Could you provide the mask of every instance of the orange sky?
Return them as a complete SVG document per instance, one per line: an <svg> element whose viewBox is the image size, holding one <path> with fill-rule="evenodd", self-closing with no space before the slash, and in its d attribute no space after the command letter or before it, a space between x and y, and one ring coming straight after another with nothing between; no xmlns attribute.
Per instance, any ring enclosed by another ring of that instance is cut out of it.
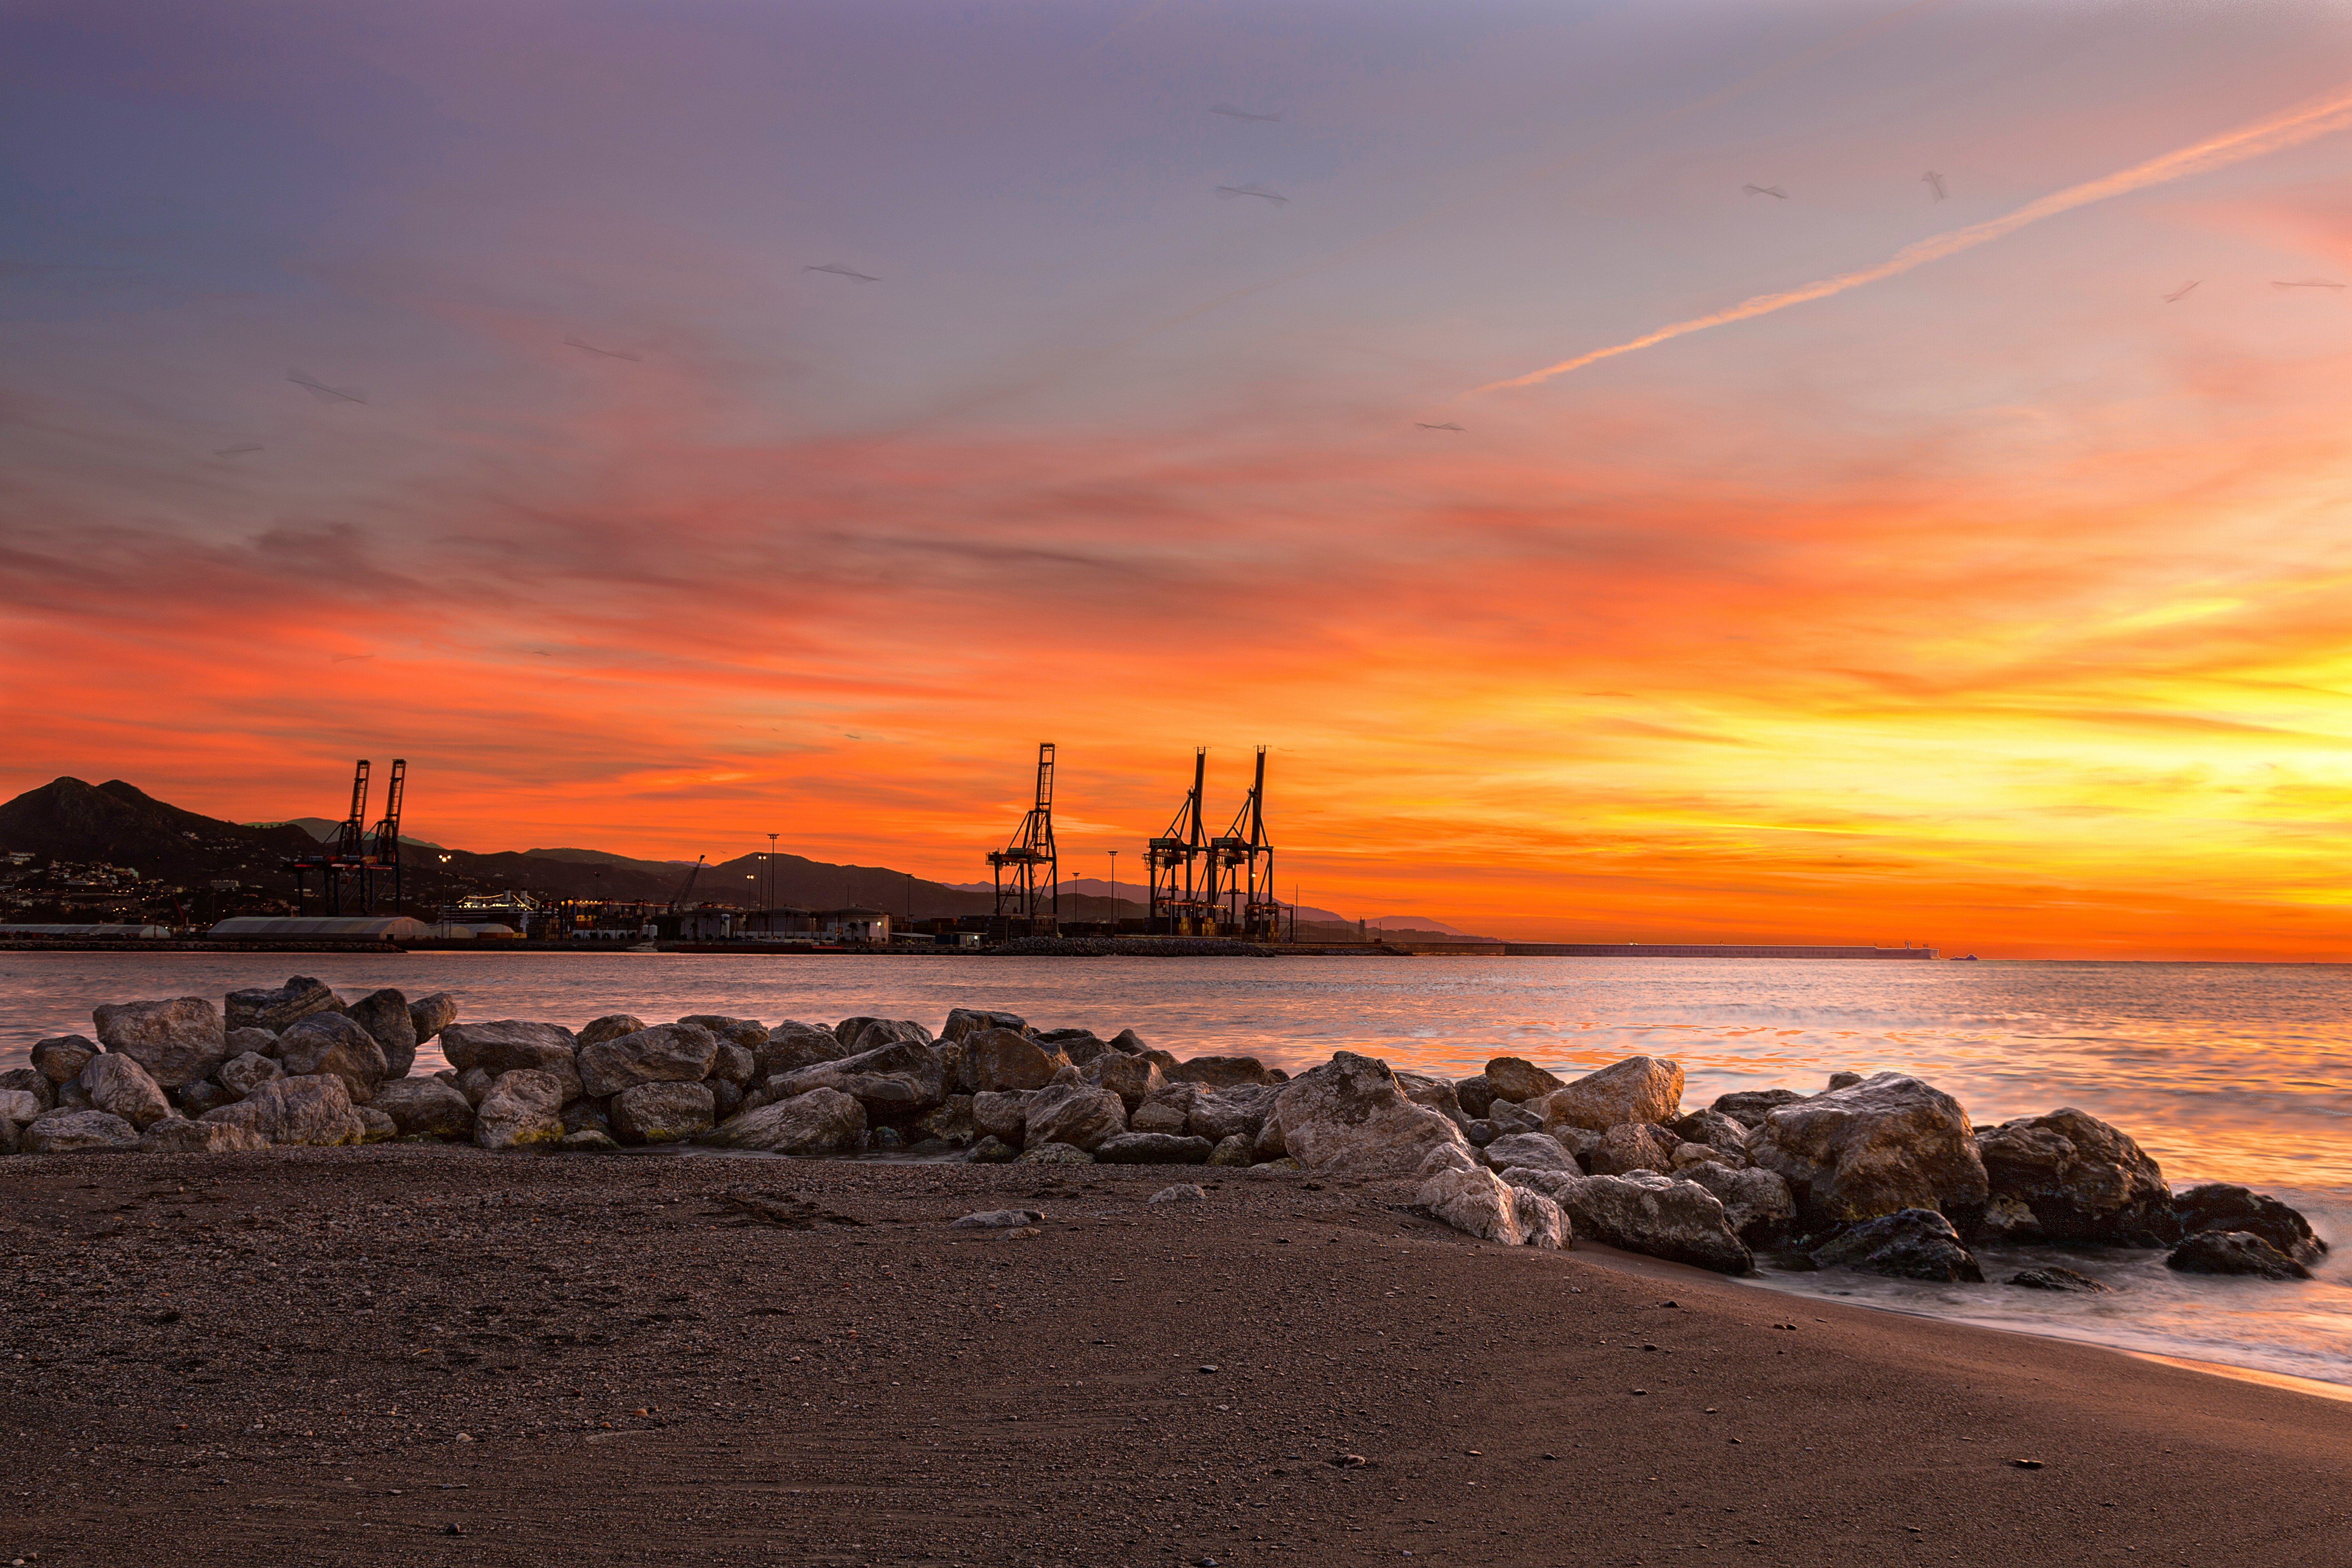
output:
<svg viewBox="0 0 2352 1568"><path fill-rule="evenodd" d="M637 36L607 20L550 54L395 30L362 46L322 24L247 68L150 57L46 15L61 97L17 111L39 135L11 201L41 220L0 283L2 789L121 775L180 805L240 818L338 813L352 756L409 758L411 832L474 849L574 844L663 858L787 847L966 882L1015 825L1037 740L1058 742L1066 871L1129 878L1209 744L1213 815L1237 805L1252 744L1269 743L1281 879L1311 904L1539 939L1914 941L1992 956L2352 958L2347 626L2352 625L2352 291L2274 284L2352 279L2344 133L2064 214L1911 273L1500 393L1469 389L1824 277L2240 126L2352 81L2352 26L2330 14L1829 5L1476 16L1458 37L1389 23L1338 50L1319 13L1225 13L1088 28L1077 10L910 44L829 12L776 47L780 89L730 16ZM72 108L112 92L151 114L111 143ZM1012 62L936 108L960 49ZM1208 103L1280 103L1279 123L1202 122ZM343 404L287 383L288 363L367 395ZM190 169L133 167L160 126ZM1244 180L1283 191L1286 206L1209 195ZM862 263L877 285L801 270Z"/></svg>

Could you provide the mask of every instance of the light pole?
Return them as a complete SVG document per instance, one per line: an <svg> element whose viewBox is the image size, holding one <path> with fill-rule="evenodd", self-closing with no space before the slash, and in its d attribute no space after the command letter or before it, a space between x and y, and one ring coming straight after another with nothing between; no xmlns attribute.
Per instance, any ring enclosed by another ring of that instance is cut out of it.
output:
<svg viewBox="0 0 2352 1568"><path fill-rule="evenodd" d="M776 847L780 834L772 832L767 835L771 840L771 851L768 859L768 886L766 904L771 913L771 924L772 924L772 911L775 906L774 865Z"/></svg>
<svg viewBox="0 0 2352 1568"><path fill-rule="evenodd" d="M1117 874L1116 870L1118 849L1108 850L1111 870L1111 936L1117 937L1118 926L1118 903Z"/></svg>

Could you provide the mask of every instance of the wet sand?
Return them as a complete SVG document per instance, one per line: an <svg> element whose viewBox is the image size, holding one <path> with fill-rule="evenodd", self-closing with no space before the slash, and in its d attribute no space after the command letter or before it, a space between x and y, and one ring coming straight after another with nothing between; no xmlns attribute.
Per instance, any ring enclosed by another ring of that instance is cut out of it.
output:
<svg viewBox="0 0 2352 1568"><path fill-rule="evenodd" d="M383 1146L222 1157L22 1157L0 1172L8 1286L4 1444L10 1504L0 1555L48 1564L714 1563L2336 1563L2345 1557L2352 1405L2087 1347L1805 1300L1598 1249L1554 1255L1476 1242L1410 1215L1406 1188L1201 1170L533 1156ZM959 1214L1009 1205L1045 1213L1034 1236L950 1230ZM1148 1206L1155 1190L1194 1179L1206 1203Z"/></svg>

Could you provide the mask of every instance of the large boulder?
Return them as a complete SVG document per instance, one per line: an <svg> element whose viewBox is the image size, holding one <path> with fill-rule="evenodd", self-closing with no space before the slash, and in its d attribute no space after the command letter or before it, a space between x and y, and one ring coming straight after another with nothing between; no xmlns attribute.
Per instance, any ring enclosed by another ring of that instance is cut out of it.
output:
<svg viewBox="0 0 2352 1568"><path fill-rule="evenodd" d="M698 1140L707 1145L798 1155L824 1155L854 1152L866 1147L868 1127L864 1108L856 1098L831 1089L820 1088L742 1112Z"/></svg>
<svg viewBox="0 0 2352 1568"><path fill-rule="evenodd" d="M709 1075L720 1044L716 1035L695 1022L684 1021L675 1024L655 1026L581 1047L575 1063L585 1094L599 1098L617 1095L635 1086L656 1082L699 1082Z"/></svg>
<svg viewBox="0 0 2352 1568"><path fill-rule="evenodd" d="M94 1109L121 1118L141 1131L173 1114L173 1105L161 1087L141 1064L126 1054L110 1052L95 1057L86 1067L79 1080Z"/></svg>
<svg viewBox="0 0 2352 1568"><path fill-rule="evenodd" d="M1455 1084L1453 1080L1408 1069L1393 1069L1400 1089L1412 1102L1440 1112L1465 1128L1472 1119L1466 1114L1460 1102Z"/></svg>
<svg viewBox="0 0 2352 1568"><path fill-rule="evenodd" d="M98 1005L92 1012L98 1038L109 1051L118 1052L137 1061L163 1088L175 1088L208 1076L226 1058L226 1033L220 1013L208 998L190 996L165 1000Z"/></svg>
<svg viewBox="0 0 2352 1568"><path fill-rule="evenodd" d="M457 1021L457 1003L453 994L441 991L415 1000L409 1005L412 1030L418 1044L429 1041Z"/></svg>
<svg viewBox="0 0 2352 1568"><path fill-rule="evenodd" d="M1749 1128L1745 1124L1711 1108L1689 1112L1665 1124L1664 1130L1685 1143L1699 1143L1730 1155L1734 1164L1746 1164L1745 1148Z"/></svg>
<svg viewBox="0 0 2352 1568"><path fill-rule="evenodd" d="M756 1078L762 1080L822 1062L835 1060L851 1054L829 1027L788 1019L769 1029L764 1044L755 1052L758 1059Z"/></svg>
<svg viewBox="0 0 2352 1568"><path fill-rule="evenodd" d="M55 1086L77 1080L89 1061L100 1053L101 1048L96 1042L78 1034L45 1038L35 1043L30 1051L30 1065Z"/></svg>
<svg viewBox="0 0 2352 1568"><path fill-rule="evenodd" d="M1811 1252L1810 1258L1818 1268L1843 1267L1884 1276L1948 1282L1983 1282L1984 1276L1976 1258L1966 1250L1956 1229L1945 1215L1931 1209L1908 1208L1860 1222Z"/></svg>
<svg viewBox="0 0 2352 1568"><path fill-rule="evenodd" d="M733 1044L749 1050L756 1050L764 1046L768 1033L767 1026L755 1020L712 1014L687 1016L677 1022L703 1027L723 1044Z"/></svg>
<svg viewBox="0 0 2352 1568"><path fill-rule="evenodd" d="M1773 1172L1749 1167L1736 1167L1711 1161L1702 1161L1678 1167L1672 1174L1703 1187L1722 1204L1732 1229L1753 1251L1778 1246L1787 1238L1795 1208L1788 1184Z"/></svg>
<svg viewBox="0 0 2352 1568"><path fill-rule="evenodd" d="M2015 1120L1976 1133L1975 1142L1989 1181L1989 1205L2014 1205L2031 1213L2030 1226L2004 1226L2010 1239L2154 1247L2170 1244L2180 1235L2171 1194L2157 1163L2128 1135L2077 1109L2064 1108L2043 1116Z"/></svg>
<svg viewBox="0 0 2352 1568"><path fill-rule="evenodd" d="M475 1109L455 1087L436 1078L411 1078L392 1080L381 1086L370 1105L390 1117L402 1135L461 1141L472 1138L476 1121Z"/></svg>
<svg viewBox="0 0 2352 1568"><path fill-rule="evenodd" d="M2305 1263L2314 1262L2328 1250L2301 1213L2277 1199L2233 1184L2207 1184L2188 1189L2175 1198L2176 1218L2183 1237L2209 1231L2249 1233L2259 1237L2285 1256Z"/></svg>
<svg viewBox="0 0 2352 1568"><path fill-rule="evenodd" d="M1508 1182L1551 1196L1568 1215L1575 1236L1606 1245L1728 1274L1742 1274L1753 1269L1753 1256L1733 1229L1723 1205L1710 1192L1694 1183L1644 1171L1616 1176L1586 1176L1522 1168L1507 1173Z"/></svg>
<svg viewBox="0 0 2352 1568"><path fill-rule="evenodd" d="M1270 1115L1282 1086L1272 1084L1238 1085L1222 1089L1195 1089L1187 1110L1186 1130L1191 1135L1207 1138L1213 1144L1234 1135L1254 1140Z"/></svg>
<svg viewBox="0 0 2352 1568"><path fill-rule="evenodd" d="M2284 1253L2262 1236L2251 1232L2210 1230L2191 1235L2166 1258L2167 1267L2181 1272L2245 1276L2279 1280L2311 1279L2310 1270L2301 1262Z"/></svg>
<svg viewBox="0 0 2352 1568"><path fill-rule="evenodd" d="M1165 1082L1159 1066L1148 1058L1108 1050L1079 1067L1085 1080L1118 1094L1130 1115L1147 1100L1162 1089Z"/></svg>
<svg viewBox="0 0 2352 1568"><path fill-rule="evenodd" d="M355 1114L347 1085L341 1077L324 1074L282 1078L263 1083L243 1100L204 1114L202 1121L243 1128L279 1145L339 1146L360 1143L365 1128Z"/></svg>
<svg viewBox="0 0 2352 1568"><path fill-rule="evenodd" d="M1547 1195L1510 1185L1485 1168L1440 1168L1421 1183L1416 1194L1416 1204L1440 1221L1469 1235L1513 1246L1528 1245L1557 1250L1567 1243L1570 1230L1559 1206Z"/></svg>
<svg viewBox="0 0 2352 1568"><path fill-rule="evenodd" d="M30 1121L52 1107L53 1102L46 1104L37 1092L28 1089L0 1089L0 1120L21 1124Z"/></svg>
<svg viewBox="0 0 2352 1568"><path fill-rule="evenodd" d="M575 1034L576 1049L583 1052L591 1046L615 1039L646 1029L649 1026L642 1019L628 1014L613 1014L600 1016L583 1026Z"/></svg>
<svg viewBox="0 0 2352 1568"><path fill-rule="evenodd" d="M339 1004L331 989L312 977L292 976L280 987L242 989L226 994L226 1028L257 1027L279 1034L305 1016L339 1008Z"/></svg>
<svg viewBox="0 0 2352 1568"><path fill-rule="evenodd" d="M1785 1089L1730 1092L1717 1097L1708 1109L1751 1129L1773 1110L1802 1100L1810 1097L1801 1092Z"/></svg>
<svg viewBox="0 0 2352 1568"><path fill-rule="evenodd" d="M1005 1092L1040 1089L1048 1084L1062 1068L1072 1065L1067 1056L1015 1030L999 1027L971 1030L961 1037L962 1049L959 1072L959 1086L971 1092Z"/></svg>
<svg viewBox="0 0 2352 1568"><path fill-rule="evenodd" d="M655 1144L683 1142L711 1131L715 1120L715 1097L706 1083L668 1080L639 1083L613 1097L610 1123L614 1133L623 1143Z"/></svg>
<svg viewBox="0 0 2352 1568"><path fill-rule="evenodd" d="M1207 1163L1215 1147L1208 1139L1166 1133L1128 1132L1106 1137L1093 1151L1098 1163L1173 1164Z"/></svg>
<svg viewBox="0 0 2352 1568"><path fill-rule="evenodd" d="M1028 1102L1034 1091L982 1092L971 1097L971 1115L975 1131L983 1138L993 1137L1018 1151L1024 1140Z"/></svg>
<svg viewBox="0 0 2352 1568"><path fill-rule="evenodd" d="M382 1050L385 1065L383 1078L395 1079L406 1078L413 1068L418 1045L414 1018L408 1001L400 990L386 988L373 993L346 1007L344 1015L373 1037Z"/></svg>
<svg viewBox="0 0 2352 1568"><path fill-rule="evenodd" d="M1465 1116L1474 1120L1487 1119L1491 1107L1499 1097L1494 1084L1485 1073L1455 1080L1456 1102L1461 1108Z"/></svg>
<svg viewBox="0 0 2352 1568"><path fill-rule="evenodd" d="M276 1032L249 1026L227 1030L225 1038L225 1054L227 1060L242 1055L257 1055L272 1059L276 1059L278 1036Z"/></svg>
<svg viewBox="0 0 2352 1568"><path fill-rule="evenodd" d="M517 1020L499 1020L451 1026L441 1034L442 1050L452 1067L461 1073L478 1068L494 1079L508 1072L525 1069L550 1072L567 1085L566 1100L581 1093L576 1059L576 1042L572 1031L554 1024Z"/></svg>
<svg viewBox="0 0 2352 1568"><path fill-rule="evenodd" d="M1521 1058L1499 1057L1489 1061L1482 1076L1492 1090L1487 1099L1517 1102L1539 1100L1567 1086L1565 1080ZM1486 1110L1483 1108L1472 1114L1483 1116Z"/></svg>
<svg viewBox="0 0 2352 1568"><path fill-rule="evenodd" d="M274 1058L248 1052L232 1058L217 1068L214 1078L233 1098L243 1099L264 1083L287 1075L283 1063Z"/></svg>
<svg viewBox="0 0 2352 1568"><path fill-rule="evenodd" d="M343 1080L352 1104L367 1103L389 1073L383 1049L374 1037L347 1016L340 1013L317 1013L301 1019L281 1035L278 1043L278 1058L289 1077L329 1074Z"/></svg>
<svg viewBox="0 0 2352 1568"><path fill-rule="evenodd" d="M1087 1085L1073 1073L1069 1080L1057 1082L1028 1095L1024 1136L1024 1152L1055 1142L1090 1153L1105 1142L1128 1131L1124 1106L1117 1093Z"/></svg>
<svg viewBox="0 0 2352 1568"><path fill-rule="evenodd" d="M213 1079L197 1080L169 1092L169 1099L181 1116L198 1119L205 1112L243 1098Z"/></svg>
<svg viewBox="0 0 2352 1568"><path fill-rule="evenodd" d="M517 1068L499 1073L475 1109L474 1141L487 1149L508 1149L555 1143L565 1134L561 1110L574 1095L577 1079L538 1068Z"/></svg>
<svg viewBox="0 0 2352 1568"><path fill-rule="evenodd" d="M1188 1130L1192 1108L1203 1092L1199 1086L1188 1083L1164 1083L1135 1107L1129 1120L1130 1128L1138 1131L1163 1131L1184 1134Z"/></svg>
<svg viewBox="0 0 2352 1568"><path fill-rule="evenodd" d="M83 1110L49 1113L24 1127L17 1142L24 1153L122 1152L139 1148L141 1134L128 1121L101 1110Z"/></svg>
<svg viewBox="0 0 2352 1568"><path fill-rule="evenodd" d="M1672 1172L1675 1152L1682 1142L1660 1127L1647 1123L1623 1123L1603 1131L1591 1154L1590 1168L1594 1175L1622 1175L1633 1171Z"/></svg>
<svg viewBox="0 0 2352 1568"><path fill-rule="evenodd" d="M1988 1202L1989 1184L1967 1115L1955 1099L1917 1079L1889 1072L1772 1110L1750 1131L1746 1152L1751 1163L1781 1175L1792 1191L1801 1231L1818 1234L1908 1208L1938 1210L1964 1230L1979 1223Z"/></svg>
<svg viewBox="0 0 2352 1568"><path fill-rule="evenodd" d="M1457 1125L1444 1114L1409 1101L1385 1062L1343 1050L1326 1064L1294 1079L1277 1091L1267 1124L1278 1136L1282 1151L1309 1170L1360 1177L1408 1176L1414 1173L1435 1145L1467 1144Z"/></svg>
<svg viewBox="0 0 2352 1568"><path fill-rule="evenodd" d="M1179 1063L1165 1075L1170 1080L1191 1082L1214 1089L1282 1081L1256 1058L1244 1056L1202 1056Z"/></svg>
<svg viewBox="0 0 2352 1568"><path fill-rule="evenodd" d="M1547 1132L1566 1125L1604 1132L1610 1128L1630 1122L1659 1123L1675 1117L1685 1079L1680 1063L1638 1055L1595 1071L1545 1095L1530 1107L1541 1113ZM1493 1077L1494 1064L1489 1063L1488 1076Z"/></svg>
<svg viewBox="0 0 2352 1568"><path fill-rule="evenodd" d="M823 1087L851 1095L864 1105L870 1120L894 1120L916 1117L944 1103L949 1088L942 1054L925 1042L899 1039L846 1058L806 1067L769 1081L770 1093L778 1099L792 1098Z"/></svg>
<svg viewBox="0 0 2352 1568"><path fill-rule="evenodd" d="M853 1056L878 1049L896 1043L931 1044L932 1037L923 1026L910 1020L894 1020L874 1016L857 1016L845 1019L835 1026L833 1031L846 1052Z"/></svg>
<svg viewBox="0 0 2352 1568"><path fill-rule="evenodd" d="M1034 1036L1040 1044L1052 1050L1058 1050L1074 1064L1081 1067L1111 1050L1110 1047L1091 1030L1075 1027L1043 1031Z"/></svg>
<svg viewBox="0 0 2352 1568"><path fill-rule="evenodd" d="M1007 1011L960 1008L950 1011L938 1037L943 1042L961 1041L972 1032L1001 1028L1024 1034L1028 1027L1026 1020L1018 1015Z"/></svg>
<svg viewBox="0 0 2352 1568"><path fill-rule="evenodd" d="M174 1116L156 1121L145 1129L138 1143L141 1153L211 1153L259 1152L270 1147L266 1138L249 1129Z"/></svg>
<svg viewBox="0 0 2352 1568"><path fill-rule="evenodd" d="M1584 1173L1576 1158L1559 1140L1539 1131L1500 1135L1486 1145L1483 1153L1487 1165L1497 1172L1517 1168L1559 1171L1580 1175Z"/></svg>

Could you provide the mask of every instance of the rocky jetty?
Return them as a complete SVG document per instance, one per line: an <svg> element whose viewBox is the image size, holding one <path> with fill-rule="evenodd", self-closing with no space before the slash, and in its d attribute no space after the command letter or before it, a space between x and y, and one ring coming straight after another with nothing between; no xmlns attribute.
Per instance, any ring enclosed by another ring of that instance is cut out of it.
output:
<svg viewBox="0 0 2352 1568"><path fill-rule="evenodd" d="M300 975L276 988L97 1005L93 1032L38 1041L28 1067L0 1074L0 1152L226 1152L403 1141L571 1153L680 1144L801 1157L890 1154L996 1163L1219 1166L1410 1183L1416 1207L1461 1231L1499 1243L1559 1249L1583 1239L1734 1275L1752 1271L1759 1253L1782 1268L1840 1268L1950 1283L1984 1281L1971 1246L2053 1244L2166 1248L2176 1271L2304 1279L2326 1246L2291 1206L2242 1187L2209 1184L2174 1194L2155 1161L2124 1132L2071 1107L1978 1131L1952 1096L1906 1074L1839 1072L1823 1091L1746 1090L1686 1111L1680 1064L1638 1056L1571 1079L1508 1056L1458 1081L1409 1071L1345 1050L1296 1078L1249 1057L1175 1058L1134 1033L1036 1027L1010 1011L958 1007L939 1028L878 1016L772 1024L711 1012L659 1023L615 1013L577 1027L534 1020L458 1021L456 998L383 990L354 999ZM2011 1276L2024 1289L2095 1289L2084 1276L2053 1266ZM448 1068L425 1077L413 1072L419 1046L437 1038Z"/></svg>

